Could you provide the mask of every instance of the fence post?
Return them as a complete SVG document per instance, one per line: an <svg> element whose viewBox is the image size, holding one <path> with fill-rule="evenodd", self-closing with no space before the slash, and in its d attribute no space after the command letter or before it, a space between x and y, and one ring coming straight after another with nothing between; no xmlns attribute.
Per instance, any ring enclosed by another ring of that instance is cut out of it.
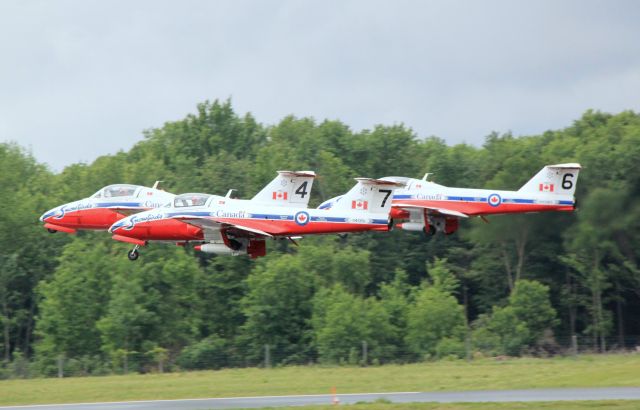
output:
<svg viewBox="0 0 640 410"><path fill-rule="evenodd" d="M60 354L57 359L58 374L58 378L63 378L64 376L64 355L62 354Z"/></svg>
<svg viewBox="0 0 640 410"><path fill-rule="evenodd" d="M366 341L362 341L362 353L363 357L362 360L362 364L363 366L367 366L368 360L368 346Z"/></svg>
<svg viewBox="0 0 640 410"><path fill-rule="evenodd" d="M578 351L577 337L575 334L571 336L571 345L572 353L573 355L577 355Z"/></svg>
<svg viewBox="0 0 640 410"><path fill-rule="evenodd" d="M265 344L265 368L269 368L271 367L271 363L270 346L269 344Z"/></svg>

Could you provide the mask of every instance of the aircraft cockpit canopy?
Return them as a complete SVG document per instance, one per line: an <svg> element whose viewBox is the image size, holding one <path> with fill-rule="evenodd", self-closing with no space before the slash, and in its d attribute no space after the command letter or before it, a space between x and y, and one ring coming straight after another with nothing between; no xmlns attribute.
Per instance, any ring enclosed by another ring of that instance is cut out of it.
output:
<svg viewBox="0 0 640 410"><path fill-rule="evenodd" d="M211 195L207 194L195 193L189 193L185 194L182 194L174 198L174 207L179 208L179 207L198 206L204 206Z"/></svg>
<svg viewBox="0 0 640 410"><path fill-rule="evenodd" d="M130 196L134 195L139 186L126 184L118 184L114 185L110 185L100 190L94 194L91 198L113 198Z"/></svg>

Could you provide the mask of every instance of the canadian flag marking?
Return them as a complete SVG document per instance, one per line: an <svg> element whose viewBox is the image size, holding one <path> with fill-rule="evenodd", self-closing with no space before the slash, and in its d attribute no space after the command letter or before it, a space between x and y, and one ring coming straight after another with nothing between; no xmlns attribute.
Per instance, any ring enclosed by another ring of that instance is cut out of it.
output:
<svg viewBox="0 0 640 410"><path fill-rule="evenodd" d="M356 209L367 210L368 208L368 201L362 200L353 200L352 203L352 209Z"/></svg>
<svg viewBox="0 0 640 410"><path fill-rule="evenodd" d="M542 192L554 192L554 184L546 183L540 183L539 186L539 190Z"/></svg>
<svg viewBox="0 0 640 410"><path fill-rule="evenodd" d="M281 191L274 191L272 194L272 199L275 200L287 200L287 192Z"/></svg>

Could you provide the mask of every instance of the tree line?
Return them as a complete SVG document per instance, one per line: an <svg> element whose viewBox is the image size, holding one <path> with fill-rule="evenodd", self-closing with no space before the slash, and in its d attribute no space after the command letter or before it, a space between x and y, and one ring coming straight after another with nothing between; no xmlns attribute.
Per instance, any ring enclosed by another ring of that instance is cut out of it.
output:
<svg viewBox="0 0 640 410"><path fill-rule="evenodd" d="M377 125L370 130L354 131L342 122L289 116L274 125L259 124L251 114L236 114L229 100L200 103L193 115L144 132L144 139L128 151L100 157L90 164L77 163L55 174L16 144L0 144L0 316L2 333L0 377L83 374L264 365L320 363L374 364L495 355L554 354L578 348L594 351L634 347L640 334L640 273L638 269L640 242L640 114L628 111L614 115L590 110L564 129L523 137L491 133L480 148L464 144L449 146L437 137L421 138L406 125ZM269 241L268 257L257 259L209 255L170 245L150 245L135 264L126 259L127 245L113 241L106 232L80 232L76 235L46 233L37 218L51 207L90 195L110 183L150 184L163 179L165 189L174 193L199 192L222 194L235 187L239 197L250 198L281 169L312 169L319 175L312 192L311 207L350 189L354 177L420 176L429 171L436 182L451 186L517 190L545 164L579 161L584 167L577 185L578 212L497 216L463 221L457 234L427 238L417 232L398 231L304 238L298 247L285 241Z"/></svg>

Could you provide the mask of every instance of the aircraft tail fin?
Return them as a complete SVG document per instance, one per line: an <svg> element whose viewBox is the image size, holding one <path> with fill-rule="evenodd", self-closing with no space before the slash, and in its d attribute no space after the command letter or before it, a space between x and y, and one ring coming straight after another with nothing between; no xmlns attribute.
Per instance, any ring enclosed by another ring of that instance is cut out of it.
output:
<svg viewBox="0 0 640 410"><path fill-rule="evenodd" d="M404 186L404 184L392 181L367 178L355 178L357 182L355 186L332 204L331 209L365 211L371 213L388 215L390 211L394 190Z"/></svg>
<svg viewBox="0 0 640 410"><path fill-rule="evenodd" d="M567 164L548 165L543 168L532 178L518 190L518 192L537 193L542 193L574 196L579 172L582 166L577 163L565 163Z"/></svg>
<svg viewBox="0 0 640 410"><path fill-rule="evenodd" d="M278 175L258 193L251 200L256 201L271 205L306 208L310 198L311 190L316 174L312 171L277 171Z"/></svg>

